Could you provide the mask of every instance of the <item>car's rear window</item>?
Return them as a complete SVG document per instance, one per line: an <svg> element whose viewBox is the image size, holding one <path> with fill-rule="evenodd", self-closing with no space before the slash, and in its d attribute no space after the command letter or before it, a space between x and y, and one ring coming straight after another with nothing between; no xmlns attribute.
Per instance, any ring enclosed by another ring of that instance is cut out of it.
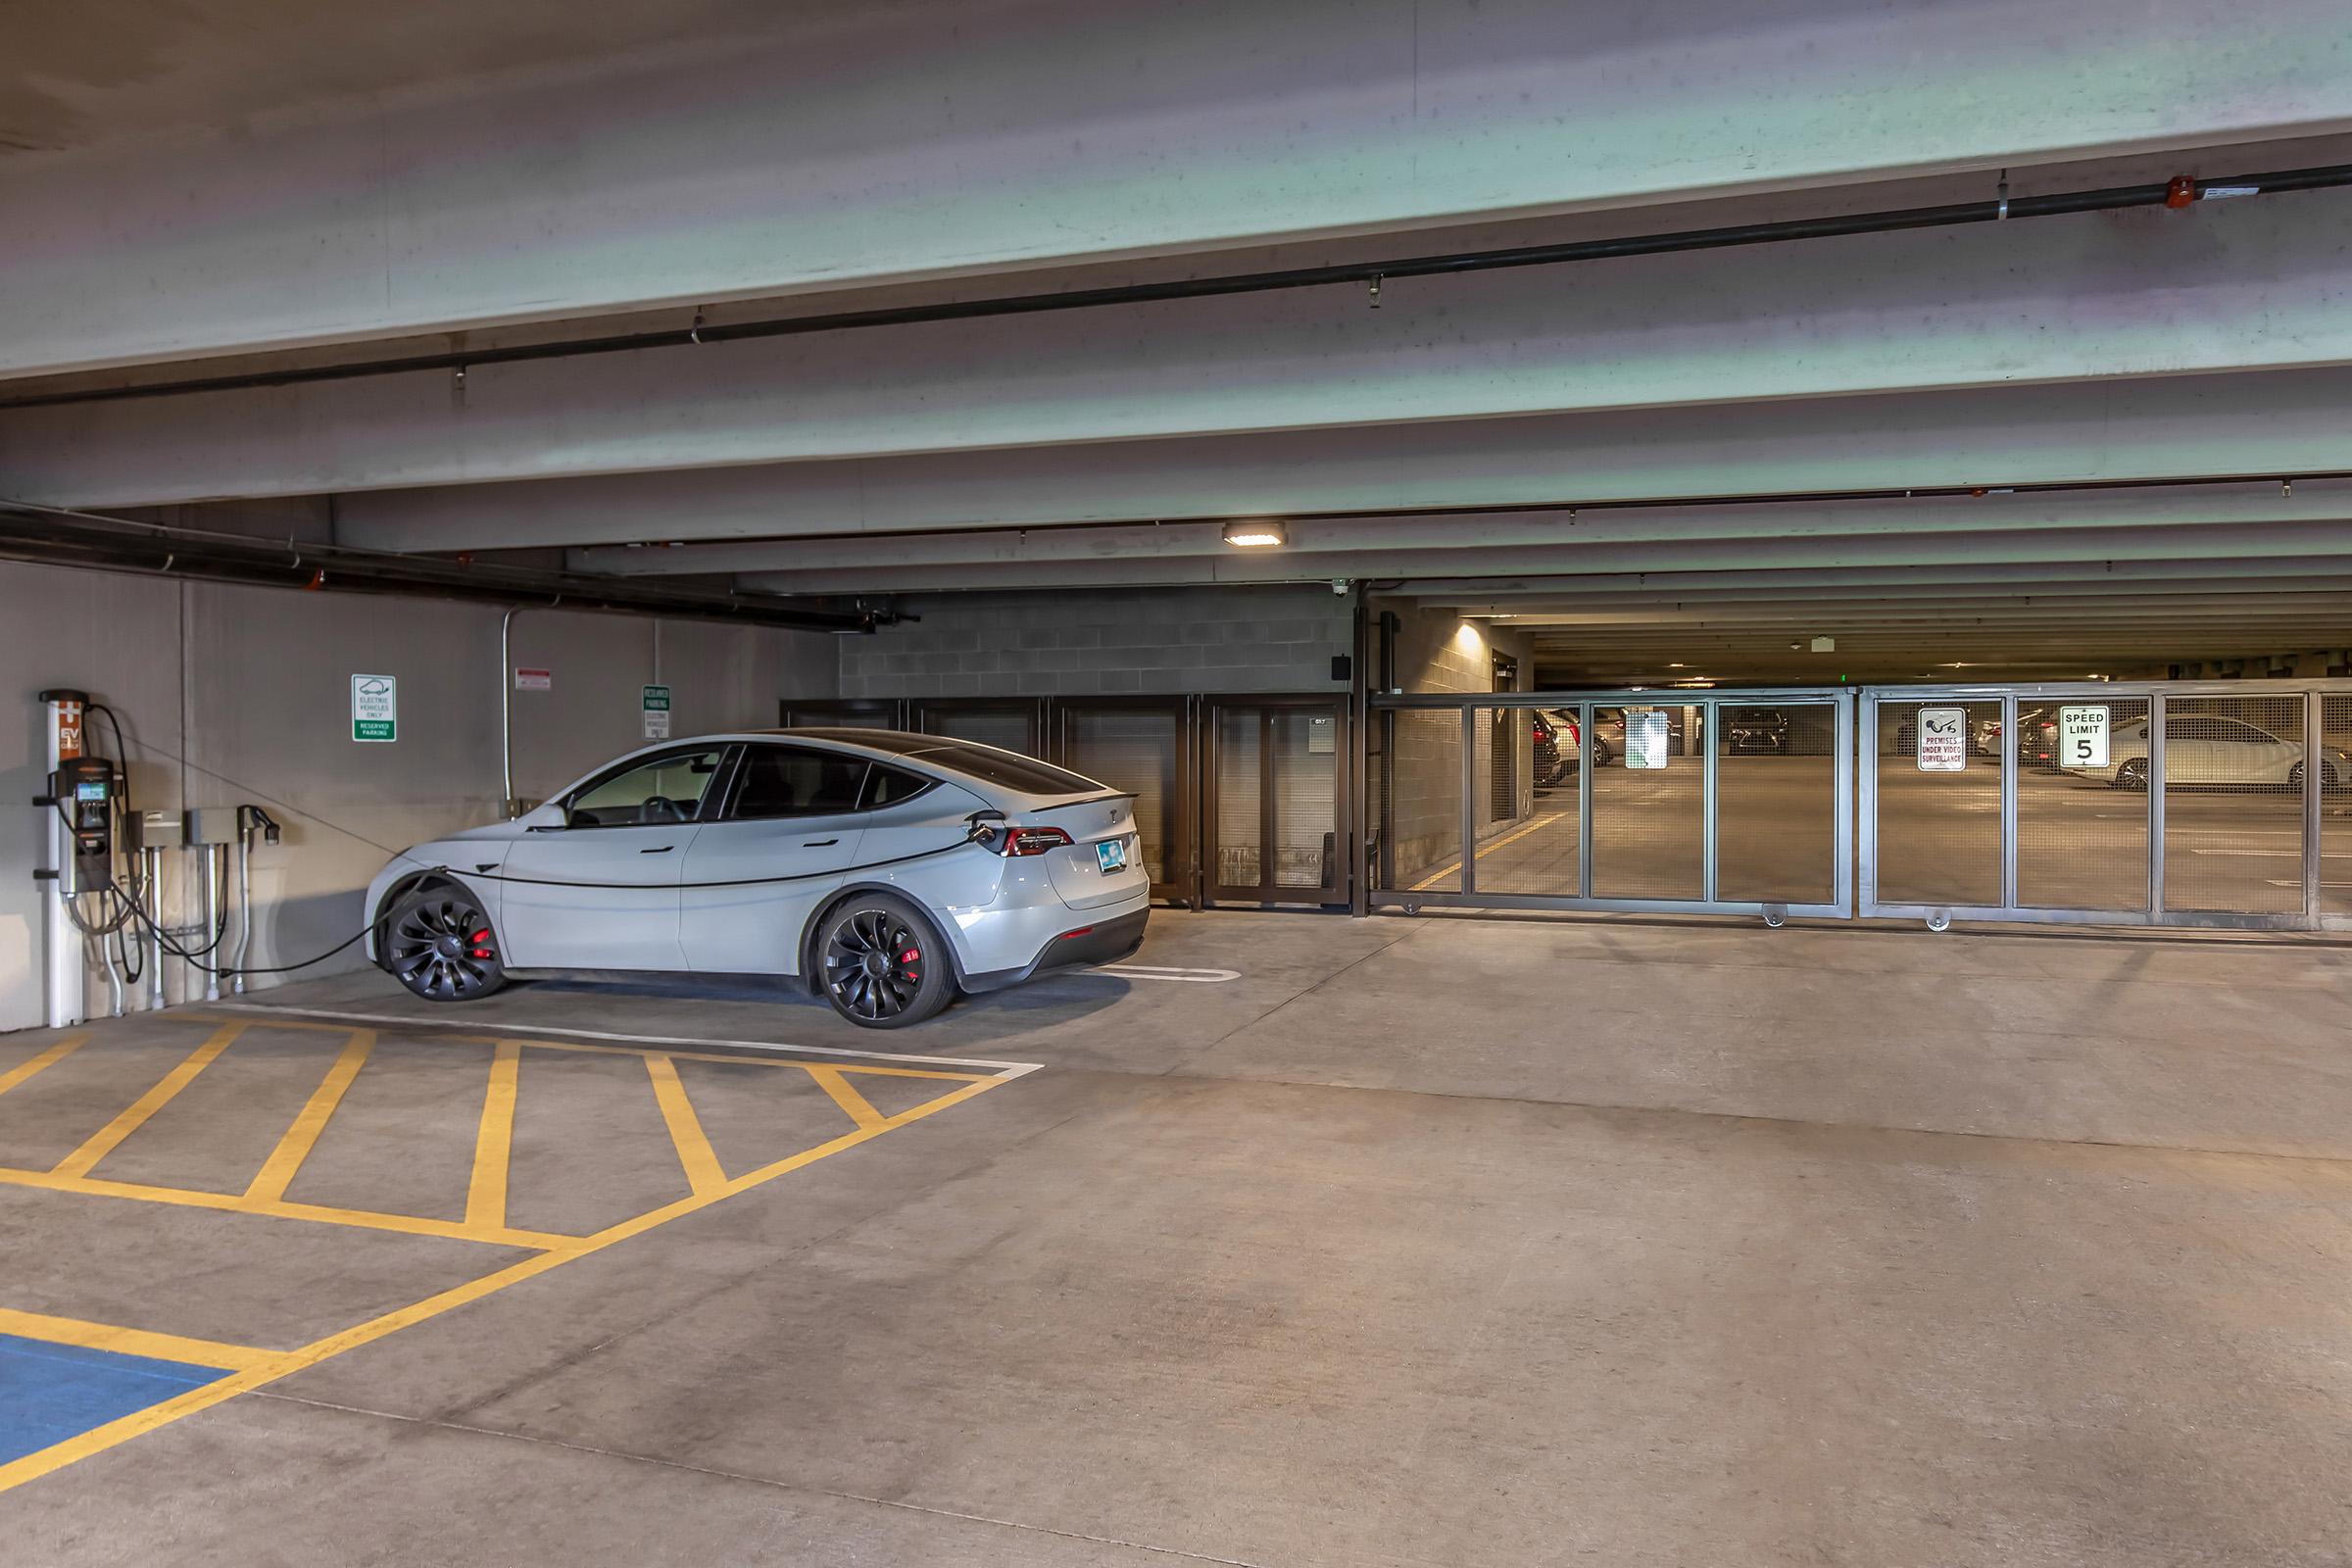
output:
<svg viewBox="0 0 2352 1568"><path fill-rule="evenodd" d="M1038 760L993 748L941 736L892 730L861 730L808 728L783 732L856 745L958 771L986 782L1031 794L1072 794L1096 792L1105 788L1099 782Z"/></svg>
<svg viewBox="0 0 2352 1568"><path fill-rule="evenodd" d="M1095 781L1035 760L965 742L935 738L934 745L906 753L911 760L933 762L1000 786L1032 794L1072 794L1096 792L1103 787Z"/></svg>

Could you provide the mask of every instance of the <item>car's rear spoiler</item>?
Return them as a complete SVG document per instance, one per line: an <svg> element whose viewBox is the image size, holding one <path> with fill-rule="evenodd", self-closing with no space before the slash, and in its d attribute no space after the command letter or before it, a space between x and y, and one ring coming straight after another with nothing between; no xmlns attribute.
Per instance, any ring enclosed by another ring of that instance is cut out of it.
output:
<svg viewBox="0 0 2352 1568"><path fill-rule="evenodd" d="M1034 808L1028 814L1041 814L1077 807L1122 800L1135 801L1141 797L1135 792L1106 792L1100 794L1072 799Z"/></svg>

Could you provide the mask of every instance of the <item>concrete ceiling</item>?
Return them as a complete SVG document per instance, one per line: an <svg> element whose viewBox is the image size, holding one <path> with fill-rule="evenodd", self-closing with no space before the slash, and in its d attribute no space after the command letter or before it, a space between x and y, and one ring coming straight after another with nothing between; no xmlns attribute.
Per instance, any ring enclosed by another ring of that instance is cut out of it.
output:
<svg viewBox="0 0 2352 1568"><path fill-rule="evenodd" d="M490 83L514 84L627 55L719 45L764 35L839 9L805 0L428 0L368 7L323 5L300 0L80 0L69 5L19 3L0 9L8 44L0 77L0 156L79 149L177 132L245 133L398 97L457 92Z"/></svg>
<svg viewBox="0 0 2352 1568"><path fill-rule="evenodd" d="M1513 615L1558 668L1618 675L1690 650L1751 674L1789 665L1788 643L1820 629L1884 674L1927 652L2051 672L2177 648L2197 659L2347 641L2352 492L2317 476L2352 473L2352 190L1457 275L890 326L89 401L109 389L812 314L1988 199L2005 172L2012 195L2352 162L2352 41L2329 0L2220 13L2202 0L1313 0L1167 7L1068 0L419 4L350 14L271 0L101 1L70 12L23 7L1 74L0 176L0 499L171 514L407 553L566 552L575 570L682 577L778 596L1356 578L1435 608ZM1224 519L1286 516L1291 546L1256 556L1222 545Z"/></svg>

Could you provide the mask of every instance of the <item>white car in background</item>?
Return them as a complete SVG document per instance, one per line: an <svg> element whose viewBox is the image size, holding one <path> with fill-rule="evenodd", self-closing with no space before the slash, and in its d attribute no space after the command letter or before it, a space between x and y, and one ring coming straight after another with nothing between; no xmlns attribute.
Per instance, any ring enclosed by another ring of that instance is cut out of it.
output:
<svg viewBox="0 0 2352 1568"><path fill-rule="evenodd" d="M2284 739L2248 722L2226 715L2190 712L2168 712L2165 729L2165 777L2169 786L2301 790L2305 776L2305 748L2300 741ZM2070 768L2066 771L2102 780L2122 789L2144 790L2149 787L2148 720L2143 716L2116 726L2110 736L2108 764L2100 768ZM2352 783L2352 758L2341 751L2322 749L2322 789L2333 793Z"/></svg>
<svg viewBox="0 0 2352 1568"><path fill-rule="evenodd" d="M441 1002L486 997L517 971L670 971L796 976L861 1027L898 1028L934 1015L956 996L1003 989L1046 969L1109 962L1134 953L1145 935L1150 892L1128 794L1000 748L930 735L863 728L726 733L646 747L595 771L524 816L418 845L394 858L368 888L369 956L418 997Z"/></svg>

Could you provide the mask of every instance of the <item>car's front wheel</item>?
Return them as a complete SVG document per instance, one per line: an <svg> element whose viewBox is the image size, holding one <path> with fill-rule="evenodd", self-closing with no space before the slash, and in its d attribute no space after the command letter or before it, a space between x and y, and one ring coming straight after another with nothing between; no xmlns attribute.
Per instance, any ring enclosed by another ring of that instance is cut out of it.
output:
<svg viewBox="0 0 2352 1568"><path fill-rule="evenodd" d="M952 1001L955 989L948 955L927 918L906 901L887 893L856 895L829 912L815 946L818 980L825 997L842 1016L862 1027L887 1029L909 1026L934 1016Z"/></svg>
<svg viewBox="0 0 2352 1568"><path fill-rule="evenodd" d="M410 891L395 902L385 919L381 942L387 970L416 996L434 1002L475 1001L496 992L507 982L495 933L477 900L461 886L441 882Z"/></svg>

